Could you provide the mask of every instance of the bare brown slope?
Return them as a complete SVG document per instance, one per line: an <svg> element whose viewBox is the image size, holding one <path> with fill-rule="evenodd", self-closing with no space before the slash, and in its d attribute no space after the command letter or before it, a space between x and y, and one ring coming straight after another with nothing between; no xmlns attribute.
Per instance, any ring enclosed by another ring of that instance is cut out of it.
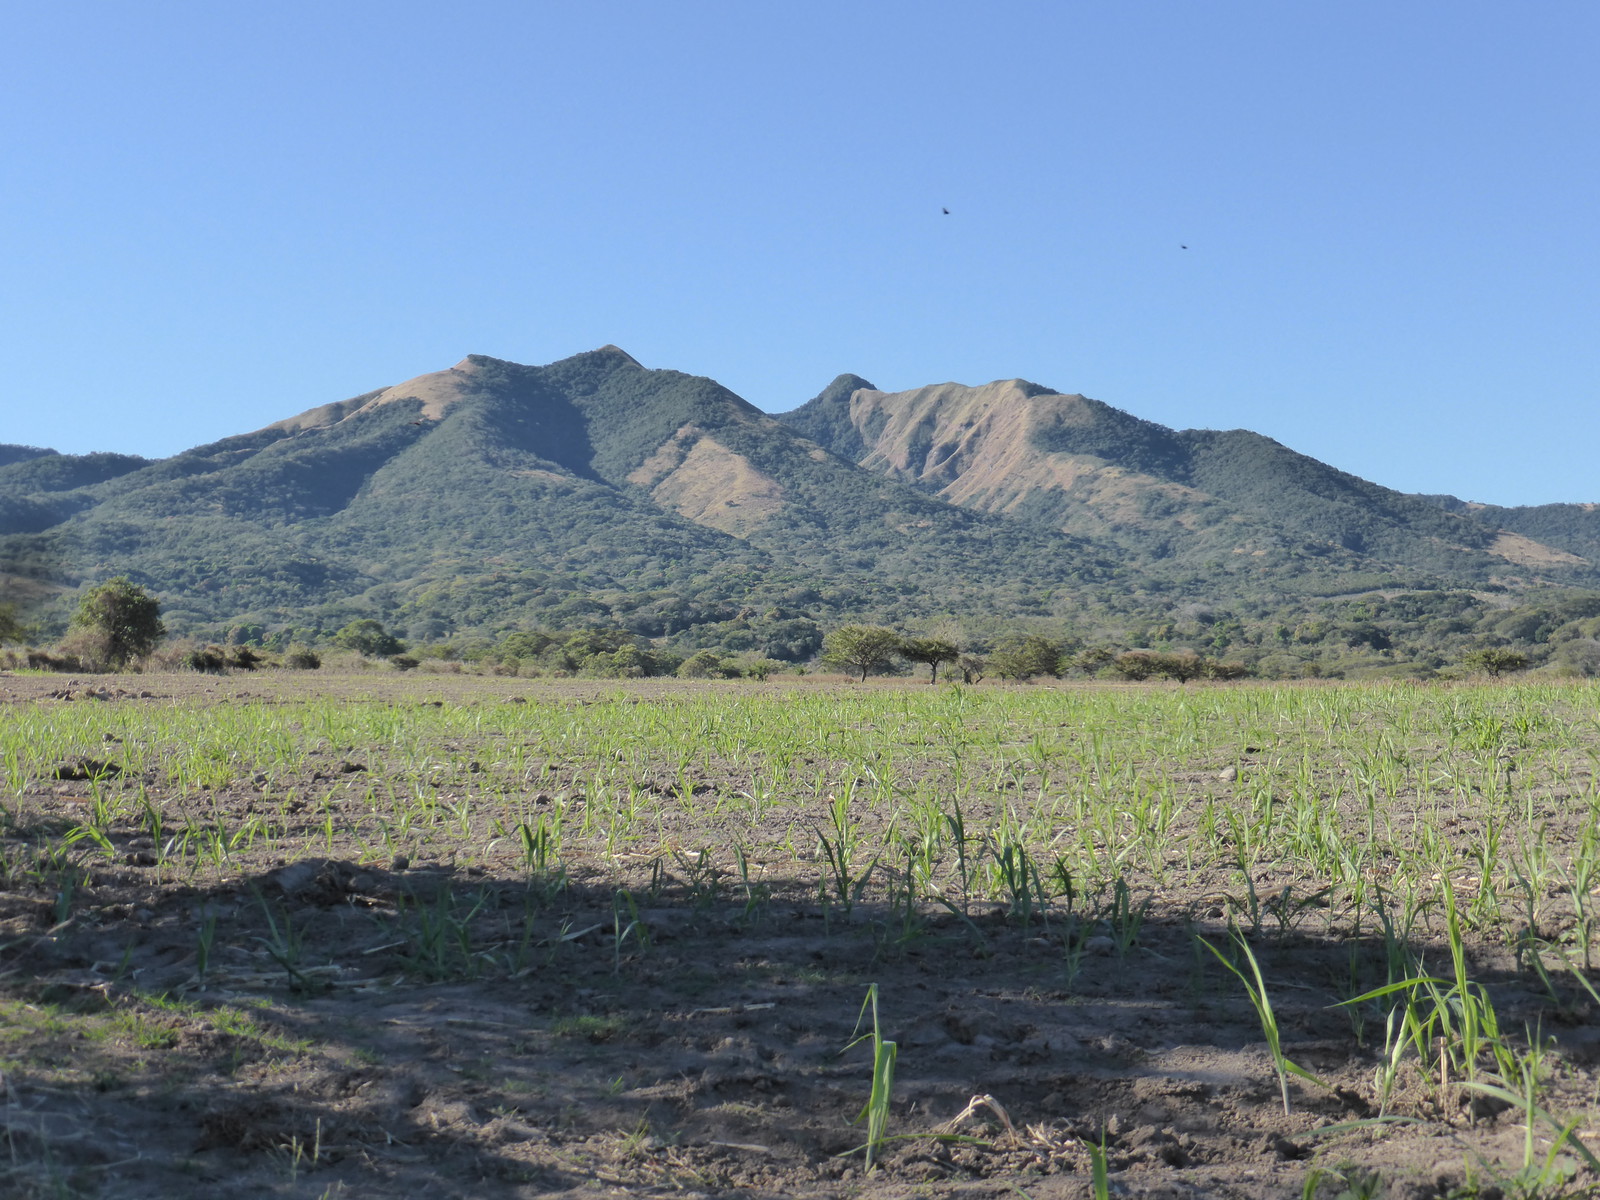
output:
<svg viewBox="0 0 1600 1200"><path fill-rule="evenodd" d="M1173 523L1188 529L1195 523L1194 514L1182 511L1210 499L1192 488L1113 464L1093 455L1046 451L1038 445L1053 430L1103 423L1106 408L1079 395L1056 394L1016 378L976 387L947 383L894 394L860 388L850 398L851 420L856 430L875 430L861 465L934 489L945 501L985 511L1008 513L1043 492L1067 493L1080 506L1063 512L1062 526L1079 532L1110 524L1150 523L1140 514L1150 503L1139 498L1146 493L1159 496Z"/></svg>
<svg viewBox="0 0 1600 1200"><path fill-rule="evenodd" d="M1080 535L1130 537L1165 554L1264 554L1306 543L1396 562L1434 560L1442 549L1537 569L1579 566L1585 561L1524 536L1497 534L1467 522L1439 522L1435 514L1407 497L1334 470L1257 434L1170 430L1079 395L1060 394L1015 378L976 387L947 383L891 394L863 386L818 397L811 420L796 425L824 430L848 422L859 464L934 491L950 503L994 513L1022 515Z"/></svg>
<svg viewBox="0 0 1600 1200"><path fill-rule="evenodd" d="M318 407L272 424L257 432L278 431L292 434L303 430L325 428L362 413L370 412L396 402L413 399L421 402L420 418L430 420L438 420L449 407L472 394L478 366L469 358L442 371L428 373L374 393Z"/></svg>
<svg viewBox="0 0 1600 1200"><path fill-rule="evenodd" d="M628 481L649 489L653 500L691 520L741 538L761 526L783 507L785 491L778 482L755 467L748 459L726 447L693 424L687 424L628 477Z"/></svg>

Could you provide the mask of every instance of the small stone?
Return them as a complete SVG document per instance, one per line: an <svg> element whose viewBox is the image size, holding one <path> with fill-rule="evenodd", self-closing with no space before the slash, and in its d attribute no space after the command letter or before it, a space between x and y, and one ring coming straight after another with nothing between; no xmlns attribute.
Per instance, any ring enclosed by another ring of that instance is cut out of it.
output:
<svg viewBox="0 0 1600 1200"><path fill-rule="evenodd" d="M411 861L408 856L402 854L398 854L393 857L391 864L391 869L395 871L405 871L410 867Z"/></svg>
<svg viewBox="0 0 1600 1200"><path fill-rule="evenodd" d="M1219 772L1217 778L1223 782L1233 782L1237 780L1239 776L1239 772L1237 766L1229 766Z"/></svg>

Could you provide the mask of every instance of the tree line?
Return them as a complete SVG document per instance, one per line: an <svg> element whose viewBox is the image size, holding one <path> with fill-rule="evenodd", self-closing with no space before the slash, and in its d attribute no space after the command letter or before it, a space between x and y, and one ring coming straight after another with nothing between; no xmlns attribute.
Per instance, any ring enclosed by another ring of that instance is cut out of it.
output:
<svg viewBox="0 0 1600 1200"><path fill-rule="evenodd" d="M1090 644L1071 636L1052 638L1036 632L1003 634L989 641L942 634L908 635L886 625L844 624L824 634L813 622L785 609L740 610L729 623L743 633L742 648L677 646L627 628L598 625L571 631L518 630L498 638L408 646L375 618L358 618L329 633L313 629L283 629L269 636L258 626L232 627L222 644L187 641L155 653L166 634L158 601L137 584L119 576L84 591L65 635L54 650L28 652L27 665L65 670L118 671L139 664L209 671L244 670L266 665L300 669L318 668L325 652L341 651L407 671L431 662L435 669L489 671L497 674L607 677L764 678L781 671L805 673L808 666L836 670L862 680L873 674L917 672L926 667L930 684L943 676L975 683L985 678L1017 681L1070 675L1131 680L1232 680L1258 674L1253 659L1221 656L1233 639L1229 620L1211 618L1211 654L1182 646ZM1515 647L1486 641L1459 654L1459 668L1496 677L1536 666L1533 656ZM1549 637L1600 633L1600 608L1565 601L1548 616ZM0 603L0 646L25 642L29 634L13 608ZM1321 629L1283 629L1281 640L1311 638ZM780 632L778 642L759 635ZM782 658L762 652L777 647ZM1520 614L1504 621L1534 619ZM1381 636L1375 624L1367 636Z"/></svg>
<svg viewBox="0 0 1600 1200"><path fill-rule="evenodd" d="M1224 680L1243 678L1252 673L1244 663L1209 658L1189 650L1167 652L1145 649L1123 650L1103 646L1087 648L1035 634L1021 634L1002 638L987 654L964 650L954 640L940 637L906 637L884 626L847 625L831 631L824 639L821 662L865 679L871 674L880 674L895 668L898 660L929 668L929 683L937 683L941 666L972 684L988 676L1020 682L1043 676L1059 678L1069 673L1134 680L1168 679L1185 682L1201 678Z"/></svg>

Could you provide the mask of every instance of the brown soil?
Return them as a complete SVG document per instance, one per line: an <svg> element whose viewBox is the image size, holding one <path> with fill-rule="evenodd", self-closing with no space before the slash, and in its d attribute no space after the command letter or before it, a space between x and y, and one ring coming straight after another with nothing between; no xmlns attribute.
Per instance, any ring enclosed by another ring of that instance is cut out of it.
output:
<svg viewBox="0 0 1600 1200"><path fill-rule="evenodd" d="M1257 944L1290 1057L1330 1085L1291 1084L1292 1114L1286 1115L1259 1024L1241 988L1193 939L1225 940L1218 878L1181 879L1165 888L1132 946L1097 933L1071 962L1063 921L1021 923L993 904L921 912L909 929L879 901L825 911L803 863L772 864L746 888L714 827L667 826L659 850L618 867L593 847L569 846L564 887L530 875L516 840L484 828L472 855L384 846L309 816L269 849L237 844L222 868L171 869L139 823L114 824L111 854L77 855L76 891L62 903L63 875L19 868L83 821L91 789L69 771L22 794L4 846L11 868L0 893L0 1012L4 1013L1 1193L23 1196L521 1197L575 1195L1080 1197L1091 1195L1091 1146L1105 1146L1114 1196L1298 1197L1312 1168L1380 1172L1390 1197L1439 1197L1464 1184L1471 1161L1519 1162L1524 1131L1513 1113L1410 1072L1389 1108L1406 1121L1335 1128L1373 1116L1381 1027L1359 1043L1336 986L1372 944L1318 930L1264 936ZM368 704L580 703L618 695L619 686L467 678L0 678L0 721L11 704L105 705L115 709L292 699L311 685ZM1512 955L1478 946L1473 976L1490 986L1503 1028L1536 1023L1559 1040L1550 1107L1569 1113L1594 1104L1600 1036L1577 997L1559 1010ZM313 758L303 779L238 779L204 797L211 819L232 830L302 785L361 793L385 770L378 754ZM886 1149L870 1174L860 1153L873 1056L854 1039L870 983L899 1056ZM99 784L122 798L170 795L171 779L119 777ZM465 767L450 794L471 799L493 773ZM551 796L530 789L518 799L534 815ZM647 703L667 691L640 686L625 701ZM472 744L454 744L454 761L476 763ZM726 787L708 765L698 786ZM1264 893L1296 880L1263 876Z"/></svg>

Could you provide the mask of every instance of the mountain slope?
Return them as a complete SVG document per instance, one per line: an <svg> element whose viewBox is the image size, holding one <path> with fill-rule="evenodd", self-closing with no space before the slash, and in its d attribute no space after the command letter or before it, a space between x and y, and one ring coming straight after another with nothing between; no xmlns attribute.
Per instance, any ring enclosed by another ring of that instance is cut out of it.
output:
<svg viewBox="0 0 1600 1200"><path fill-rule="evenodd" d="M924 623L951 614L992 629L1019 618L1061 621L1073 614L1139 613L1152 624L1185 601L1291 610L1315 598L1368 590L1599 583L1600 534L1581 512L1482 511L1381 488L1248 432L1174 431L1097 402L1017 380L882 393L857 376L841 376L811 402L783 416L766 415L711 379L645 367L613 345L539 367L472 355L452 367L332 403L155 462L114 454L67 456L12 446L0 459L0 574L59 594L45 621L63 622L73 586L124 572L159 593L174 631L215 631L236 624L330 630L355 617L376 616L413 639L602 623L657 637L717 626L716 645L781 646L791 657L815 649L818 622L853 619Z"/></svg>
<svg viewBox="0 0 1600 1200"><path fill-rule="evenodd" d="M1463 501L1451 496L1424 496L1418 498L1484 525L1498 533L1501 545L1507 550L1565 563L1577 559L1600 562L1600 503L1562 503L1531 506L1504 507Z"/></svg>
<svg viewBox="0 0 1600 1200"><path fill-rule="evenodd" d="M1347 474L1249 431L1175 431L1078 395L1066 395L1017 379L978 387L944 384L897 393L879 392L846 375L783 420L868 469L914 484L952 503L1117 542L1135 559L1199 565L1243 555L1282 577L1379 570L1425 573L1455 582L1479 582L1532 569L1566 579L1592 576L1600 554L1564 553Z"/></svg>
<svg viewBox="0 0 1600 1200"><path fill-rule="evenodd" d="M1093 577L1109 570L1103 555L1078 541L952 506L845 462L708 379L645 368L613 346L539 368L472 355L454 367L306 412L154 463L95 464L50 455L3 469L20 475L13 492L0 477L0 497L35 506L12 530L39 534L8 543L11 560L49 562L63 584L124 571L164 592L175 628L238 616L283 621L299 610L409 614L436 628L456 627L470 591L473 626L527 624L541 609L586 595L659 591L775 594L821 582L854 590L855 600L924 595L935 606L959 594L975 605L1008 590Z"/></svg>

